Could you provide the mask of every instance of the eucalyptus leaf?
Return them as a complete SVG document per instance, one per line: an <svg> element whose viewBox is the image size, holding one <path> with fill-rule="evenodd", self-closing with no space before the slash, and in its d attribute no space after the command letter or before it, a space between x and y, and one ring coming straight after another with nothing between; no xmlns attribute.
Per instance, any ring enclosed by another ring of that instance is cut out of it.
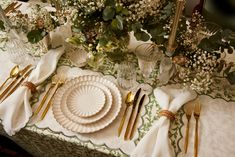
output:
<svg viewBox="0 0 235 157"><path fill-rule="evenodd" d="M158 44L159 45L164 43L165 41L164 37L162 36L158 36L154 38L153 37L154 43L155 41L157 45Z"/></svg>
<svg viewBox="0 0 235 157"><path fill-rule="evenodd" d="M155 28L150 30L149 32L153 38L160 36L163 36L165 33L163 29L164 28L160 26L156 26Z"/></svg>
<svg viewBox="0 0 235 157"><path fill-rule="evenodd" d="M1 20L0 21L0 30L5 30L4 22Z"/></svg>
<svg viewBox="0 0 235 157"><path fill-rule="evenodd" d="M141 34L141 40L143 41L147 41L151 38L150 37L147 33L143 32Z"/></svg>
<svg viewBox="0 0 235 157"><path fill-rule="evenodd" d="M106 21L113 19L115 15L115 9L113 7L109 6L107 6L103 11L103 19Z"/></svg>
<svg viewBox="0 0 235 157"><path fill-rule="evenodd" d="M216 44L220 46L218 47L225 45L223 41L222 43L222 36L221 32L217 32L217 33L213 35L210 37L209 36L209 40L212 40L210 41L214 43L214 46Z"/></svg>
<svg viewBox="0 0 235 157"><path fill-rule="evenodd" d="M230 83L230 84L234 85L232 84L235 84L235 71L228 73L227 78L227 79Z"/></svg>
<svg viewBox="0 0 235 157"><path fill-rule="evenodd" d="M215 41L220 41L222 39L222 35L221 32L217 32L217 33L209 37L211 38L208 39Z"/></svg>
<svg viewBox="0 0 235 157"><path fill-rule="evenodd" d="M113 28L121 30L123 30L123 21L122 17L117 15L116 18L117 19L113 19L111 24Z"/></svg>
<svg viewBox="0 0 235 157"><path fill-rule="evenodd" d="M134 35L135 36L137 40L146 41L147 41L151 38L150 37L146 32L142 31L137 31L139 32L135 32Z"/></svg>
<svg viewBox="0 0 235 157"><path fill-rule="evenodd" d="M137 40L141 40L141 33L139 32L134 32L134 35Z"/></svg>
<svg viewBox="0 0 235 157"><path fill-rule="evenodd" d="M44 36L46 35L45 32L44 32L41 30L31 30L27 35L28 41L31 43L36 43L43 39Z"/></svg>
<svg viewBox="0 0 235 157"><path fill-rule="evenodd" d="M203 38L198 46L200 49L211 52L211 51L215 50L211 47L213 47L213 43L211 43L211 41L209 39L205 38L204 39Z"/></svg>
<svg viewBox="0 0 235 157"><path fill-rule="evenodd" d="M138 31L143 27L142 24L141 24L138 22L133 24L132 23L131 27L134 32L137 32Z"/></svg>
<svg viewBox="0 0 235 157"><path fill-rule="evenodd" d="M125 51L124 53L121 49L117 49L113 52L108 52L106 53L108 57L108 58L115 62L119 63L124 60L125 60L126 55Z"/></svg>
<svg viewBox="0 0 235 157"><path fill-rule="evenodd" d="M169 2L168 5L165 6L162 11L163 15L161 16L160 17L161 20L165 20L172 15L172 9L174 6L173 2Z"/></svg>

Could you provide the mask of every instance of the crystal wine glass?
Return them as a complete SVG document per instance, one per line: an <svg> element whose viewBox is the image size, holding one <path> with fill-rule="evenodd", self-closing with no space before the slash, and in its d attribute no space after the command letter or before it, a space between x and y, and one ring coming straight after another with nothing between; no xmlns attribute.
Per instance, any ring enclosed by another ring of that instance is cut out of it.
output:
<svg viewBox="0 0 235 157"><path fill-rule="evenodd" d="M153 70L157 61L161 58L163 54L161 50L160 50L158 45L151 43L145 43L136 47L135 51L136 57L137 55L139 67L142 73L145 78L148 78Z"/></svg>

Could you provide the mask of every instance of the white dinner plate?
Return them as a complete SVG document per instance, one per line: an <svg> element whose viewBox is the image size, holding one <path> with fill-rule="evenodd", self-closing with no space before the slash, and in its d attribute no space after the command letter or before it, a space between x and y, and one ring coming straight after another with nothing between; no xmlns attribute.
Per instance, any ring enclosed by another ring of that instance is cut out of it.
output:
<svg viewBox="0 0 235 157"><path fill-rule="evenodd" d="M81 76L66 83L65 85L70 87L81 82L97 82L102 84L109 88L113 96L113 103L111 108L109 112L102 118L94 123L87 124L83 124L77 123L66 117L62 111L61 105L60 105L63 100L64 90L63 91L64 86L58 90L58 91L55 96L55 98L53 102L53 106L52 108L54 116L58 123L62 125L65 128L72 131L80 133L88 133L95 132L104 128L108 126L117 116L120 111L121 107L122 100L120 91L119 90L114 83L102 77L98 76Z"/></svg>

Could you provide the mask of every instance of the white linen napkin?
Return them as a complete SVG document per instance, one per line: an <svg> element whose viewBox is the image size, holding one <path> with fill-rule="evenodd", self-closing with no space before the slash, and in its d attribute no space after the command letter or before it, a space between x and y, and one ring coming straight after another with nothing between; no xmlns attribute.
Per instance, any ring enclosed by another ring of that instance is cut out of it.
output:
<svg viewBox="0 0 235 157"><path fill-rule="evenodd" d="M7 134L11 136L13 135L22 128L26 125L32 115L32 110L29 101L30 96L31 98L31 92L27 87L23 86L21 86L12 94L0 104L0 118L2 121L2 123ZM41 58L36 67L32 72L27 81L29 81L37 85L41 83L47 79L55 70L59 59L64 52L64 46L60 46L60 47L53 49L50 50Z"/></svg>
<svg viewBox="0 0 235 157"><path fill-rule="evenodd" d="M131 155L131 157L173 157L174 155L172 147L169 138L168 134L170 125L170 121L167 117L163 116L159 118L159 120L155 122L150 130L143 138L138 144L136 148L134 150ZM155 95L157 101L163 110L168 110L174 113L176 113L181 107L183 105L189 101L194 99L196 97L196 93L195 92L184 89L175 89L168 87L161 87L163 88L158 88L154 90L154 97Z"/></svg>

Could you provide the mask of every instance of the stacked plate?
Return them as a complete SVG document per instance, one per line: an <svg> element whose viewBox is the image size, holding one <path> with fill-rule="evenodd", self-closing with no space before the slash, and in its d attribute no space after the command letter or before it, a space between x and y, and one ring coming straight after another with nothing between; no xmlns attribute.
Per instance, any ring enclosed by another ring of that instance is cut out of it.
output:
<svg viewBox="0 0 235 157"><path fill-rule="evenodd" d="M80 133L89 133L98 131L108 126L117 116L121 108L122 99L121 94L119 90L114 83L102 77L101 76L90 76L82 76L75 79L71 80L59 89L54 98L54 102L52 108L54 116L58 123L62 125L65 128L72 131Z"/></svg>

